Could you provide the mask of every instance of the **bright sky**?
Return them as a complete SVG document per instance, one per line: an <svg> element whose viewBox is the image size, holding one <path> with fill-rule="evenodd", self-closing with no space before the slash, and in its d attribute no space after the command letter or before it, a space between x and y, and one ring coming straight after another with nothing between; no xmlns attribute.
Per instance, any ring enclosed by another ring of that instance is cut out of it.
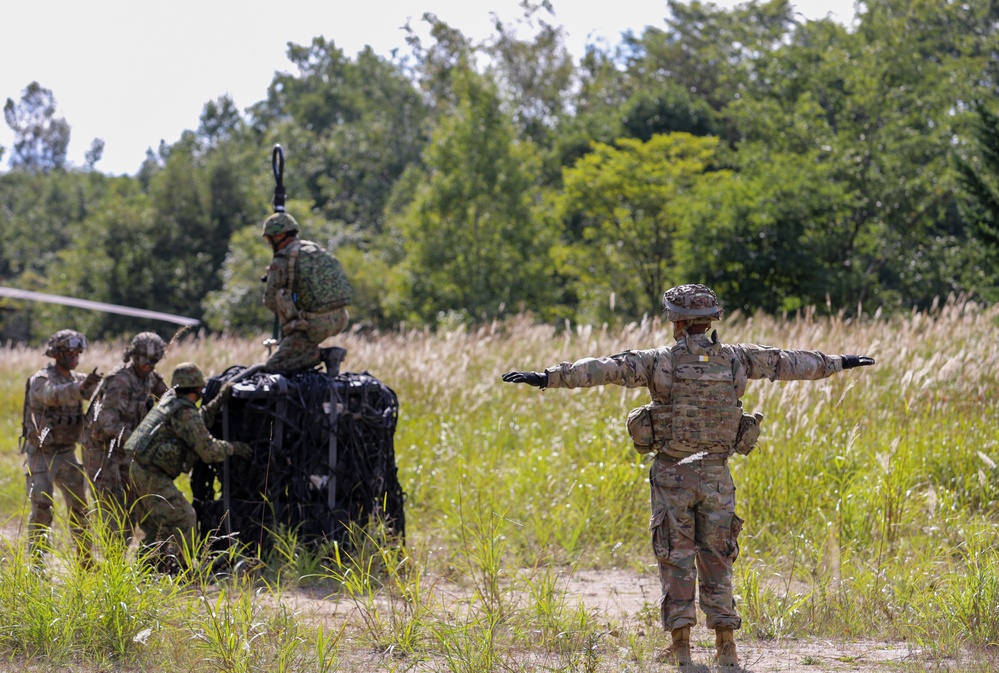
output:
<svg viewBox="0 0 999 673"><path fill-rule="evenodd" d="M62 115L72 127L69 163L79 166L94 137L107 143L98 169L109 174L136 174L148 148L176 141L184 130L196 128L204 103L228 93L241 110L263 99L275 72L294 71L286 56L287 42L305 45L321 34L352 57L367 44L382 56L405 46L402 26L412 17L412 27L422 29L421 15L429 11L477 42L494 33L490 13L511 24L522 15L518 0L367 0L172 0L168 2L125 0L10 0L4 3L0 36L0 104L9 97L17 101L32 80L53 92ZM587 43L602 41L615 46L624 31L663 25L666 0L552 0L556 23L565 26L569 48L579 56ZM853 0L793 0L794 7L808 20L830 15L844 24L853 19ZM7 170L13 137L10 129L0 119L0 146L7 147L0 169ZM737 0L718 0L715 4L726 8L739 4Z"/></svg>

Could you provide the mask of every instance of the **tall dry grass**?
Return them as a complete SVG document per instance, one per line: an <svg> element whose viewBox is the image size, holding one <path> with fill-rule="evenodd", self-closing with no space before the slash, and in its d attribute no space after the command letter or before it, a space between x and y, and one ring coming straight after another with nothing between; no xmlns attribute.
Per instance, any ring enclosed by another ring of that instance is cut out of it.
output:
<svg viewBox="0 0 999 673"><path fill-rule="evenodd" d="M787 318L731 315L718 327L723 340L874 356L878 364L814 382L751 382L744 405L767 416L760 446L750 457L732 459L741 515L747 520L735 579L747 632L760 638L818 635L902 639L951 655L993 643L999 605L997 541L999 310L956 298L925 312L856 318L805 313ZM646 461L631 450L623 424L629 410L647 401L647 390L615 387L544 391L501 383L500 374L511 369L539 369L563 361L673 343L669 327L655 318L617 328L537 325L522 318L448 331L352 332L334 340L349 350L344 369L371 373L398 392L401 408L395 450L407 501L407 550L374 546L364 558L342 557L332 565L285 550L283 567L302 568L353 601L370 626L355 636L365 644L432 658L445 670L503 665L537 633L547 634L542 659L596 671L606 657L594 643L600 628L575 599L552 592L551 569L620 567L643 573L654 572L647 539L648 493ZM15 446L24 378L45 362L38 348L0 350L0 456L0 510L11 523L24 517L23 481ZM195 360L210 374L264 358L260 341L191 334L173 343L160 370L167 373L180 361ZM204 614L226 616L226 624L265 621L234 594ZM81 370L110 368L119 360L124 344L97 344L82 357ZM431 589L444 578L466 589L451 605ZM216 655L234 638L254 636L248 629L217 631ZM625 630L619 647L635 651L635 630Z"/></svg>

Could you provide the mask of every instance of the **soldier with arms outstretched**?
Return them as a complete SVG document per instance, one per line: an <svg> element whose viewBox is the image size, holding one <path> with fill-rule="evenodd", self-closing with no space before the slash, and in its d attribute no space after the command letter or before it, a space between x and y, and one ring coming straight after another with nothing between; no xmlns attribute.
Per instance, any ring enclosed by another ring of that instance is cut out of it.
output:
<svg viewBox="0 0 999 673"><path fill-rule="evenodd" d="M744 414L741 403L749 379L788 380L818 380L850 368L875 364L871 357L852 355L827 355L817 351L785 350L763 345L719 343L716 332L706 334L712 322L721 319L722 312L714 292L704 285L690 284L668 289L663 298L666 318L674 324L675 345L561 363L542 372L516 371L502 375L504 381L543 388L576 388L610 384L649 388L653 402L630 413L627 426L640 453L656 453L650 472L652 514L650 522L652 545L658 562L662 593L660 602L662 626L671 636L671 645L660 654L660 661L690 665L690 627L696 624L695 587L699 588L700 605L716 635L716 663L725 666L738 666L734 633L742 624L733 599L732 566L739 553L738 538L743 522L735 513L735 488L727 462L734 453L749 454L759 437L762 414Z"/></svg>

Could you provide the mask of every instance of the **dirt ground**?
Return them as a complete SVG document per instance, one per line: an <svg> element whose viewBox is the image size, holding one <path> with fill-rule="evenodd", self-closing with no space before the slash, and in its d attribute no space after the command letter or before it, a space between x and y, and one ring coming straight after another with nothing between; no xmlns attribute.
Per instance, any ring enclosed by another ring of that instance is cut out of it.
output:
<svg viewBox="0 0 999 673"><path fill-rule="evenodd" d="M571 602L574 595L608 627L597 646L598 660L591 665L579 660L571 661L528 653L510 669L518 671L579 671L637 673L678 670L672 666L656 663L652 656L665 642L657 623L648 628L649 616L658 618L657 602L660 590L657 577L623 570L578 571L564 584ZM741 669L722 669L712 664L715 634L701 623L692 631L693 665L679 669L681 673L735 672L758 673L809 673L847 671L866 673L889 671L949 671L994 670L980 661L969 662L941 659L906 644L874 641L835 641L826 639L769 641L756 641L738 637ZM343 671L399 671L416 672L449 670L439 661L413 661L348 646L341 649ZM315 616L355 621L358 617L345 599L333 600L307 591L298 591L288 596L296 611L310 613ZM626 629L637 633L641 656L635 657L635 650L623 646L628 640L619 632Z"/></svg>

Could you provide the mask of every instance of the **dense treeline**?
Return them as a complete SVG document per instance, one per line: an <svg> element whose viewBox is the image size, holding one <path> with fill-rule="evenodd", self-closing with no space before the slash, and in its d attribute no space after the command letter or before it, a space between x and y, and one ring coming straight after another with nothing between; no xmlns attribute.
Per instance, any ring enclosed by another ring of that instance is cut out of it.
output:
<svg viewBox="0 0 999 673"><path fill-rule="evenodd" d="M731 310L782 312L809 306L910 308L954 292L973 292L988 301L998 298L996 252L999 245L999 131L994 113L999 74L999 1L866 0L851 29L830 21L802 21L785 0L751 3L732 9L668 0L663 27L649 27L611 48L593 47L577 62L568 53L549 3L527 6L520 25L497 23L494 35L480 45L429 14L430 39L411 34L408 55L385 57L366 49L351 58L324 36L287 49L296 74L276 74L263 100L242 112L226 97L205 104L198 128L150 153L134 176L112 177L96 171L104 143L95 139L83 168L65 165L70 123L55 117L55 93L34 82L3 109L6 123L16 132L7 172L0 175L0 284L194 316L214 329L260 333L270 324L258 282L270 253L259 237L259 223L270 211L270 146L280 142L286 150L289 209L302 223L305 236L335 250L355 283L354 321L375 326L470 321L527 310L544 320L618 321L657 311L661 289L677 282L709 282ZM95 338L159 326L115 316L7 302L0 313L0 338L34 339L69 322Z"/></svg>

